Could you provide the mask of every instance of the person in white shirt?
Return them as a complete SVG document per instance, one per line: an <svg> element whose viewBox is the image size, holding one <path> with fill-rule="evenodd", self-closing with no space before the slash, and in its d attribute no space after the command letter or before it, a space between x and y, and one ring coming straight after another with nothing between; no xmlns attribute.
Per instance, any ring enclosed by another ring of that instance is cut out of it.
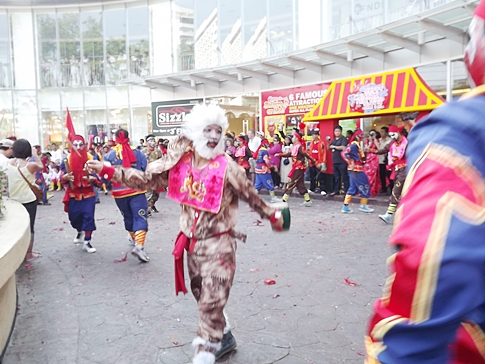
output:
<svg viewBox="0 0 485 364"><path fill-rule="evenodd" d="M391 172L387 170L387 154L382 154L384 155L379 155L379 172L381 183L382 188L380 192L383 193L387 193L387 182L389 175L390 177ZM388 127L385 126L380 129L381 138L379 140L379 146L378 144L379 150L384 149L393 139L388 136ZM392 192L392 185L393 181L389 180L389 187Z"/></svg>
<svg viewBox="0 0 485 364"><path fill-rule="evenodd" d="M55 162L56 164L60 166L64 158L64 155L62 150L58 148L57 144L56 143L52 143L51 161Z"/></svg>
<svg viewBox="0 0 485 364"><path fill-rule="evenodd" d="M255 130L249 130L248 133L248 146L251 152L254 153L257 151L261 143L261 137L257 136L255 132ZM250 169L250 177L254 184L254 178L255 178L254 174L255 168L255 160L252 158L249 159Z"/></svg>
<svg viewBox="0 0 485 364"><path fill-rule="evenodd" d="M13 144L13 140L5 139L0 141L0 171L6 171L9 159L12 157L13 152L12 148Z"/></svg>

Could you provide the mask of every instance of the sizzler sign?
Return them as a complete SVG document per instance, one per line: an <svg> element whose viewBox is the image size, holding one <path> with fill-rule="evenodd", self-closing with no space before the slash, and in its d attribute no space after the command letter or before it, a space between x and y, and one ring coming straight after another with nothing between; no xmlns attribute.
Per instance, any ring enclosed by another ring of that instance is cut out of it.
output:
<svg viewBox="0 0 485 364"><path fill-rule="evenodd" d="M182 126L185 121L185 118L196 104L202 102L202 99L197 99L195 100L184 100L165 102L152 103L152 110L153 114L152 123L152 133L156 136L162 136L166 137L179 135L182 131Z"/></svg>

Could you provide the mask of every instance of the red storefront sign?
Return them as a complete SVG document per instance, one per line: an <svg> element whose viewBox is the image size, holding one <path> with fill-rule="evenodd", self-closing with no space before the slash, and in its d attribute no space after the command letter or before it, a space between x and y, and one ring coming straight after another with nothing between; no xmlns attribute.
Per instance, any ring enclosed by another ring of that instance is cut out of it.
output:
<svg viewBox="0 0 485 364"><path fill-rule="evenodd" d="M261 105L263 125L263 129L264 133L270 136L274 135L280 125L283 125L285 130L290 130L298 126L307 112L311 111L324 95L330 84L321 84L270 91L261 92Z"/></svg>

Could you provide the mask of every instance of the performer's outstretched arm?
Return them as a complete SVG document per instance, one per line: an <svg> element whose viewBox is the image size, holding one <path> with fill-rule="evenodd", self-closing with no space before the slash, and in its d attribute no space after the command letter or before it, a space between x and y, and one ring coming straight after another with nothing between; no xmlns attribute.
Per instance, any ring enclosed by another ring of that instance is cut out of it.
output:
<svg viewBox="0 0 485 364"><path fill-rule="evenodd" d="M276 210L265 203L259 196L253 184L246 176L245 170L236 163L231 161L228 165L226 172L230 188L232 189L234 194L247 203L263 218L268 219L273 215Z"/></svg>
<svg viewBox="0 0 485 364"><path fill-rule="evenodd" d="M179 160L185 153L191 151L191 142L187 139L183 137L178 137L170 142L167 148L167 154L161 158L149 164L145 172L132 168L106 166L102 163L98 161L88 161L87 164L91 172L98 173L101 177L137 190L158 190L168 186L168 172Z"/></svg>

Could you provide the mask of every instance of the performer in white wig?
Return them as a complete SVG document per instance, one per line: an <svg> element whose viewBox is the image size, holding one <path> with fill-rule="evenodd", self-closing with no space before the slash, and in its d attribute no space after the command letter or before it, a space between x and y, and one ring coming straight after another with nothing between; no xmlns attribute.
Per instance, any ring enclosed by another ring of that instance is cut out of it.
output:
<svg viewBox="0 0 485 364"><path fill-rule="evenodd" d="M223 135L229 126L223 109L215 105L196 105L186 119L182 135L169 143L166 156L149 164L146 173L133 169L108 167L96 162L88 162L89 168L100 173L105 178L122 183L132 188L157 190L170 184L167 197L181 204L180 232L177 238L173 254L175 258L175 283L176 293L188 291L185 286L183 260L184 250L188 251L187 261L191 290L198 304L198 318L199 326L193 344L195 348L193 364L213 364L216 359L234 349L237 345L223 312L228 299L236 268L236 238L245 241L246 236L234 230L237 220L239 198L245 201L263 218L269 219L274 230L281 231L289 228L289 212L285 204L281 211L273 206L268 206L259 196L251 183L246 176L245 170L224 153Z"/></svg>

